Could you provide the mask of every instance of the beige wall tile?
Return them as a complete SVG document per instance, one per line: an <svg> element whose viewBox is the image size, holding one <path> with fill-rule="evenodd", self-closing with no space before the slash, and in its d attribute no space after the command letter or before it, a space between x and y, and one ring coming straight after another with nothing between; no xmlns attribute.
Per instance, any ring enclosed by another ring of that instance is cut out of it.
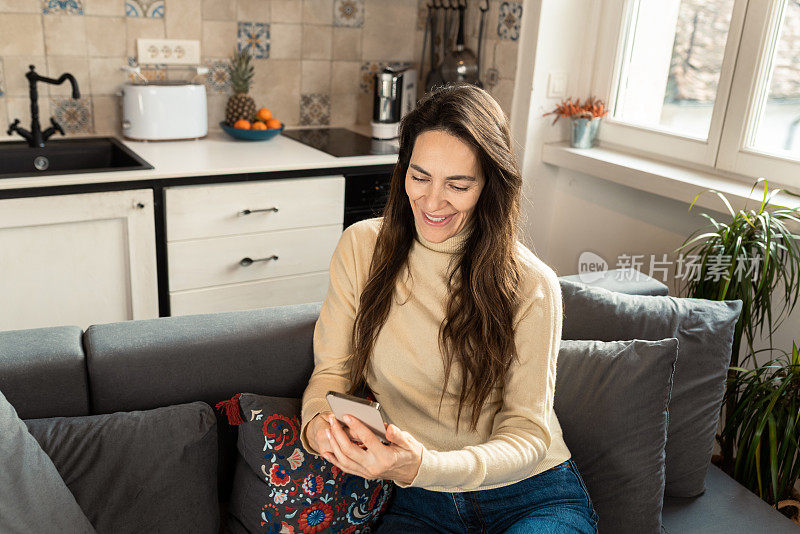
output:
<svg viewBox="0 0 800 534"><path fill-rule="evenodd" d="M85 17L79 16L65 16L51 15L42 17L44 23L45 49L47 54L60 55L85 56L87 53L87 44L85 22Z"/></svg>
<svg viewBox="0 0 800 534"><path fill-rule="evenodd" d="M120 89L123 83L127 82L127 76L125 72L121 70L121 66L125 64L124 57L116 58L89 58L89 72L92 90L92 94L97 95L115 95Z"/></svg>
<svg viewBox="0 0 800 534"><path fill-rule="evenodd" d="M41 13L41 7L40 2L29 0L0 0L0 12L5 13Z"/></svg>
<svg viewBox="0 0 800 534"><path fill-rule="evenodd" d="M274 116L286 124L294 125L299 123L299 108L301 77L301 61L285 59L268 59L264 60L256 60L256 71L254 79L253 92L257 107L267 106L272 112ZM279 77L274 73L280 73Z"/></svg>
<svg viewBox="0 0 800 534"><path fill-rule="evenodd" d="M10 97L6 98L7 104L8 121L9 123L16 119L20 119L20 126L30 130L31 119L30 110L30 101L28 97ZM50 109L49 98L45 96L41 96L38 101L39 109L39 121L42 126L49 125ZM15 136L20 139L22 137Z"/></svg>
<svg viewBox="0 0 800 534"><path fill-rule="evenodd" d="M313 24L333 24L333 0L303 0L303 22Z"/></svg>
<svg viewBox="0 0 800 534"><path fill-rule="evenodd" d="M203 56L216 57L230 57L237 42L237 23L234 21L204 21L203 26L203 36L201 45L201 52Z"/></svg>
<svg viewBox="0 0 800 534"><path fill-rule="evenodd" d="M298 23L302 22L303 7L302 0L271 0L271 22Z"/></svg>
<svg viewBox="0 0 800 534"><path fill-rule="evenodd" d="M13 139L6 133L8 126L11 122L8 118L7 111L6 98L0 98L0 127L0 140L4 140L2 141Z"/></svg>
<svg viewBox="0 0 800 534"><path fill-rule="evenodd" d="M124 1L112 0L83 0L84 9L85 15L116 16L125 16L125 5ZM166 0L168 4L170 0Z"/></svg>
<svg viewBox="0 0 800 534"><path fill-rule="evenodd" d="M165 27L163 19L154 19L129 17L125 19L126 25L126 56L137 56L137 47L136 43L137 39L142 38L160 39L165 37Z"/></svg>
<svg viewBox="0 0 800 534"><path fill-rule="evenodd" d="M99 135L110 135L119 136L121 133L121 101L119 97L115 96L93 96L93 109L95 133Z"/></svg>
<svg viewBox="0 0 800 534"><path fill-rule="evenodd" d="M301 57L302 45L302 25L298 24L273 23L270 24L270 58L279 59L298 59Z"/></svg>
<svg viewBox="0 0 800 534"><path fill-rule="evenodd" d="M236 20L236 15L237 4L236 0L203 0L202 12L204 20Z"/></svg>
<svg viewBox="0 0 800 534"><path fill-rule="evenodd" d="M363 28L362 55L363 60L383 60L414 61L414 33L411 29L415 28L417 13L416 5L406 2L394 2L383 0L369 3L365 12L365 19Z"/></svg>
<svg viewBox="0 0 800 534"><path fill-rule="evenodd" d="M237 7L237 13L236 17L238 21L259 22L270 22L270 3L266 0L238 0Z"/></svg>
<svg viewBox="0 0 800 534"><path fill-rule="evenodd" d="M362 43L362 32L360 28L338 27L333 27L333 60L360 60L362 56L361 41Z"/></svg>
<svg viewBox="0 0 800 534"><path fill-rule="evenodd" d="M82 97L89 96L92 91L89 74L89 66L87 57L67 56L48 56L47 63L47 69L49 76L56 79L64 73L71 73L75 78ZM46 95L62 97L71 95L72 87L68 80L59 85L38 84L40 97Z"/></svg>
<svg viewBox="0 0 800 534"><path fill-rule="evenodd" d="M330 105L330 121L331 125L351 125L356 123L357 115L357 99L358 95L355 93L348 93L346 94L332 94Z"/></svg>
<svg viewBox="0 0 800 534"><path fill-rule="evenodd" d="M327 60L303 60L301 67L301 93L329 93L331 89L331 61Z"/></svg>
<svg viewBox="0 0 800 534"><path fill-rule="evenodd" d="M165 25L166 37L172 39L183 39L202 40L202 0L166 0L165 11Z"/></svg>
<svg viewBox="0 0 800 534"><path fill-rule="evenodd" d="M3 66L6 91L7 96L14 96L27 97L29 93L29 85L25 75L28 71L31 64L36 67L36 72L42 75L49 75L46 59L44 55L39 56L8 56L3 59L4 66Z"/></svg>
<svg viewBox="0 0 800 534"><path fill-rule="evenodd" d="M229 97L225 95L209 95L207 98L208 120L208 125L209 131L216 132L222 131L219 125L219 123L225 120L225 108Z"/></svg>
<svg viewBox="0 0 800 534"><path fill-rule="evenodd" d="M20 14L0 13L0 56L15 55L41 55L45 54L42 21L42 16L35 14Z"/></svg>
<svg viewBox="0 0 800 534"><path fill-rule="evenodd" d="M372 94L367 94L359 92L357 95L357 107L356 122L359 124L369 124L372 119L373 107L373 103Z"/></svg>
<svg viewBox="0 0 800 534"><path fill-rule="evenodd" d="M124 18L100 17L85 17L86 33L89 56L106 57L112 56L116 57L125 56L126 52L126 27Z"/></svg>
<svg viewBox="0 0 800 534"><path fill-rule="evenodd" d="M309 25L303 24L302 43L302 57L305 59L331 59L332 55L332 27L323 25Z"/></svg>
<svg viewBox="0 0 800 534"><path fill-rule="evenodd" d="M489 91L489 92L500 105L507 116L511 117L511 109L514 85L514 80L501 79L497 85Z"/></svg>
<svg viewBox="0 0 800 534"><path fill-rule="evenodd" d="M508 79L514 78L516 73L518 45L516 41L502 40L498 40L496 44L494 55L494 63L499 72L501 78Z"/></svg>
<svg viewBox="0 0 800 534"><path fill-rule="evenodd" d="M350 93L354 94L359 91L360 75L360 67L361 63L356 61L334 61L332 65L331 86L331 92L335 94Z"/></svg>

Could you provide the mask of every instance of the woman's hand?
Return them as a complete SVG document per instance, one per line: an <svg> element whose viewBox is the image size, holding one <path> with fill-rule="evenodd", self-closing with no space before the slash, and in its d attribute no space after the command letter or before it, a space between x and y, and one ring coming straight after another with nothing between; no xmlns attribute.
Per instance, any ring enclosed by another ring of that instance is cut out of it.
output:
<svg viewBox="0 0 800 534"><path fill-rule="evenodd" d="M309 443L312 447L320 456L324 456L324 453L332 453L333 451L327 432L330 429L329 418L335 419L332 411L325 411L319 413L310 421L306 427L306 437Z"/></svg>
<svg viewBox="0 0 800 534"><path fill-rule="evenodd" d="M366 479L386 479L398 481L404 484L410 484L416 477L421 464L423 445L409 433L401 430L395 425L386 425L386 437L391 443L385 446L372 431L358 419L348 415L343 418L348 426L351 434L362 443L363 447L353 443L336 417L331 414L328 421L328 427L326 435L331 451L326 450L322 456L343 471L360 476Z"/></svg>

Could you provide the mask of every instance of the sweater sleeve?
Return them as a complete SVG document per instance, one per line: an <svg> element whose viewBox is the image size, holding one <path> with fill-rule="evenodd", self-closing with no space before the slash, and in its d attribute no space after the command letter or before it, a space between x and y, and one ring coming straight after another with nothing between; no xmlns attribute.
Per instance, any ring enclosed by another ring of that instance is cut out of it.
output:
<svg viewBox="0 0 800 534"><path fill-rule="evenodd" d="M557 358L561 339L563 306L560 285L554 272L547 266L541 282L523 303L515 331L515 341L519 359L514 361L508 371L503 390L502 407L495 416L491 436L487 442L449 451L430 450L423 446L422 461L415 479L409 484L394 483L403 488L411 486L442 491L463 491L474 490L480 486L520 480L531 476L537 465L545 456L551 442L548 418L554 402Z"/></svg>
<svg viewBox="0 0 800 534"><path fill-rule="evenodd" d="M330 278L328 291L316 323L313 338L314 368L302 398L300 437L302 445L312 454L319 455L308 442L305 432L309 421L318 413L331 410L326 398L327 391L346 392L350 385L349 373L352 350L351 333L356 316L357 302L355 277L356 269L355 263L353 225L344 230L333 253L329 270Z"/></svg>

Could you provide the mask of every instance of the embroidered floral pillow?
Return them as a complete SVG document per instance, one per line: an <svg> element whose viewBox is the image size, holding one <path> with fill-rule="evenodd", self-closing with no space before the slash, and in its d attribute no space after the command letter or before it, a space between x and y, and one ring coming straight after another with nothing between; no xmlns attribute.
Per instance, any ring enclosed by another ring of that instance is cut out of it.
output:
<svg viewBox="0 0 800 534"><path fill-rule="evenodd" d="M239 424L238 437L238 456L230 503L228 508L227 531L234 533L243 532L265 534L279 533L300 534L332 533L353 534L374 532L374 523L387 507L392 490L392 482L388 480L369 480L343 472L328 461L305 450L299 438L301 399L269 397L245 393L217 405L226 408L230 424Z"/></svg>

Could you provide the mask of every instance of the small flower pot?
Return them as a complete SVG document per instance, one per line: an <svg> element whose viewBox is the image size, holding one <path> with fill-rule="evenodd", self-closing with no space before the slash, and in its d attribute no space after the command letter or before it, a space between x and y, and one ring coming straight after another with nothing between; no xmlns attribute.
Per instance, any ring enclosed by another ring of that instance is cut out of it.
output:
<svg viewBox="0 0 800 534"><path fill-rule="evenodd" d="M575 148L590 148L596 145L596 137L601 121L601 117L596 117L592 119L575 117L571 119L571 133L570 138L571 146Z"/></svg>

